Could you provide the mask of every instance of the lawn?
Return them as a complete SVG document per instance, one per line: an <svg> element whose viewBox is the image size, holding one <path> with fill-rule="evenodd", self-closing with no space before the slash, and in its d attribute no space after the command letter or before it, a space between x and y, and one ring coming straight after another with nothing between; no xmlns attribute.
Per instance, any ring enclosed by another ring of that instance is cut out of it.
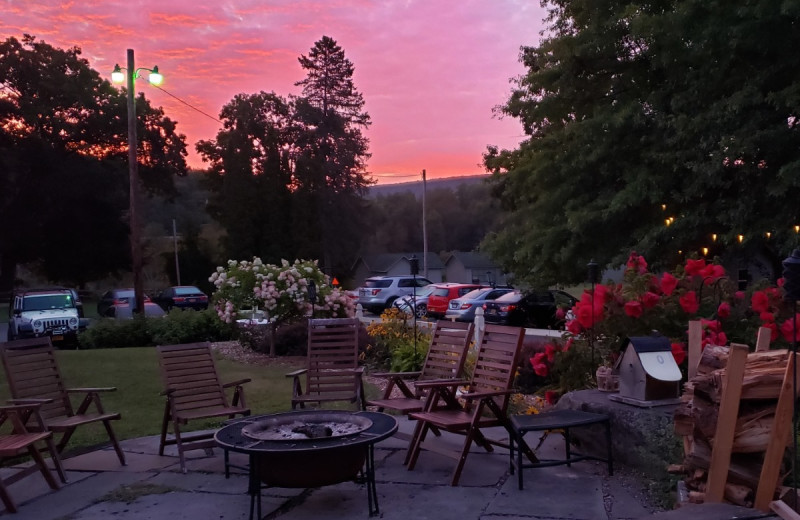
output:
<svg viewBox="0 0 800 520"><path fill-rule="evenodd" d="M58 351L57 357L65 383L69 388L86 387L116 387L117 391L100 394L105 410L121 413L122 419L113 423L115 432L120 440L159 434L165 403L156 352L153 347L134 348ZM291 381L285 374L302 366L302 360L277 358L280 362L270 366L246 364L222 358L218 355L217 362L221 380L225 382L251 377L251 382L244 385L247 403L253 414L271 413L290 409ZM102 424L78 427L66 450L71 451L107 442L107 436ZM0 403L10 398L4 372L0 378ZM190 424L188 429L198 429L218 427L220 422L210 422ZM77 393L73 400L73 407L77 407L81 396ZM374 388L367 388L368 395L372 395L378 391Z"/></svg>

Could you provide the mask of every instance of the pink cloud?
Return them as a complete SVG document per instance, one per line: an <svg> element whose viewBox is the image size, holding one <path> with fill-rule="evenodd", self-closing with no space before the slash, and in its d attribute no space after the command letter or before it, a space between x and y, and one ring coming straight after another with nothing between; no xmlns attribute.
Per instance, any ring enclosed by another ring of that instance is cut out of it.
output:
<svg viewBox="0 0 800 520"><path fill-rule="evenodd" d="M38 1L6 0L0 24L0 37L34 35L57 47L80 47L92 66L108 78L115 62L124 66L127 48L135 48L137 68L158 65L166 81L163 89L213 116L237 94L271 90L283 95L300 93L294 84L305 76L297 61L324 34L336 39L355 66L355 83L363 94L374 125L368 130L372 155L368 168L381 183L405 176L417 178L424 167L430 177L483 173L481 155L489 144L512 149L522 138L518 122L493 118L492 108L506 100L512 88L508 79L525 71L517 60L520 46L536 44L545 13L537 2L488 2L484 0L381 2L366 0L275 0L267 4L261 0L237 0L216 4L185 0L131 2L127 0ZM215 137L219 124L142 81L136 87L177 122L193 153L196 141ZM190 156L191 166L204 167L197 155Z"/></svg>

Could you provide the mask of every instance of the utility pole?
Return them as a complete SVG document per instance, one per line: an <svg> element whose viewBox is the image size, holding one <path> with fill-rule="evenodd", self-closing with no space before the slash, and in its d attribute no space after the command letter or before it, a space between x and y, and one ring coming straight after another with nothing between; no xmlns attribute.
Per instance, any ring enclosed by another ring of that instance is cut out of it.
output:
<svg viewBox="0 0 800 520"><path fill-rule="evenodd" d="M424 277L428 278L428 252L426 208L426 170L423 168L422 173L423 190L422 195L422 219L423 241L423 269Z"/></svg>
<svg viewBox="0 0 800 520"><path fill-rule="evenodd" d="M176 228L176 221L174 218L172 221L173 227L173 231L174 253L175 259L176 277L177 285L181 286L181 279L179 263L178 246Z"/></svg>

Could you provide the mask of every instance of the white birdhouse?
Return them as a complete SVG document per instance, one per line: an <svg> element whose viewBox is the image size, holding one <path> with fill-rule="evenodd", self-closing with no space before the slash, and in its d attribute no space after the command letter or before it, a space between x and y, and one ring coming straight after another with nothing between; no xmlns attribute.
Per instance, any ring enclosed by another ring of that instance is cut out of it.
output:
<svg viewBox="0 0 800 520"><path fill-rule="evenodd" d="M619 394L609 396L610 399L645 407L677 403L679 399L682 374L672 354L670 340L662 336L628 337L623 347L624 352L617 362L615 369L619 375Z"/></svg>

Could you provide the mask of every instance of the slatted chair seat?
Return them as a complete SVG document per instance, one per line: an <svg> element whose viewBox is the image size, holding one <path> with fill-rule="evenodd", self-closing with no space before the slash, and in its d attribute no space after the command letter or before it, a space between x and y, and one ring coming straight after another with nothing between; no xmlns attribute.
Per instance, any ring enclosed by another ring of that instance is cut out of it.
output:
<svg viewBox="0 0 800 520"><path fill-rule="evenodd" d="M53 441L52 432L44 430L45 426L40 414L40 409L44 403L40 402L35 404L0 406L0 427L10 424L12 429L8 432L0 433L0 458L17 457L21 455L29 455L34 461L36 465L16 470L5 470L5 476L0 479L0 498L3 502L7 511L13 513L17 512L17 507L10 495L7 486L38 470L43 476L51 489L58 489L59 485L53 477L40 451L48 451L62 482L66 482L66 476L62 466L58 452ZM26 424L36 426L39 431L29 431ZM37 443L43 444L42 448L37 447Z"/></svg>
<svg viewBox="0 0 800 520"><path fill-rule="evenodd" d="M474 442L489 452L493 451L492 445L510 447L509 443L483 436L482 429L502 425L510 435L514 434L507 414L507 408L519 360L519 356L524 336L524 328L491 325L486 325L470 381L438 381L422 382L417 385L430 391L421 412L412 412L408 417L418 421L405 460L409 470L413 469L423 448L454 458L458 461L451 480L451 485L457 485L471 446ZM428 431L445 431L466 436L461 451L452 451L432 442L425 442ZM525 448L526 457L536 460L530 449ZM457 391L460 386L466 386L467 392L458 395Z"/></svg>
<svg viewBox="0 0 800 520"><path fill-rule="evenodd" d="M94 423L102 423L122 465L125 465L125 457L112 428L111 421L120 420L121 414L105 411L100 398L101 393L115 391L115 387L81 388L67 388L63 381L52 344L49 337L23 339L0 344L0 350L12 398L9 402L16 404L36 403L41 404L39 413L42 418L46 429L61 435L56 445L57 451L62 452L76 429L81 426ZM74 393L84 396L77 409L73 408L71 397Z"/></svg>
<svg viewBox="0 0 800 520"><path fill-rule="evenodd" d="M184 452L199 449L209 449L215 447L213 432L183 433L180 429L191 421L224 417L231 418L250 415L250 409L246 407L243 385L251 380L244 379L224 384L220 382L211 347L208 343L193 343L157 347L166 399L159 450L159 454L163 456L166 445L176 445L182 472L187 472ZM234 388L230 405L226 394L227 388ZM228 452L225 456L226 477L229 471ZM172 436L169 435L169 424L172 424Z"/></svg>
<svg viewBox="0 0 800 520"><path fill-rule="evenodd" d="M332 319L310 319L308 326L308 341L307 364L305 368L285 374L293 379L293 394L291 400L292 408L304 408L307 403L324 403L342 401L350 403L356 403L359 409L365 409L362 375L363 367L358 366L358 334L360 323L356 318L334 318ZM300 379L305 375L305 389Z"/></svg>
<svg viewBox="0 0 800 520"><path fill-rule="evenodd" d="M372 377L381 377L387 379L387 385L381 398L367 401L367 405L376 407L381 412L387 409L406 415L412 412L422 411L426 394L422 387L414 386L413 391L406 382L413 379L418 383L427 381L450 380L461 377L464 365L473 335L473 323L453 322L439 320L432 331L427 354L421 371L407 372L375 373ZM396 389L400 391L400 396L392 396ZM397 432L396 437L406 437Z"/></svg>

